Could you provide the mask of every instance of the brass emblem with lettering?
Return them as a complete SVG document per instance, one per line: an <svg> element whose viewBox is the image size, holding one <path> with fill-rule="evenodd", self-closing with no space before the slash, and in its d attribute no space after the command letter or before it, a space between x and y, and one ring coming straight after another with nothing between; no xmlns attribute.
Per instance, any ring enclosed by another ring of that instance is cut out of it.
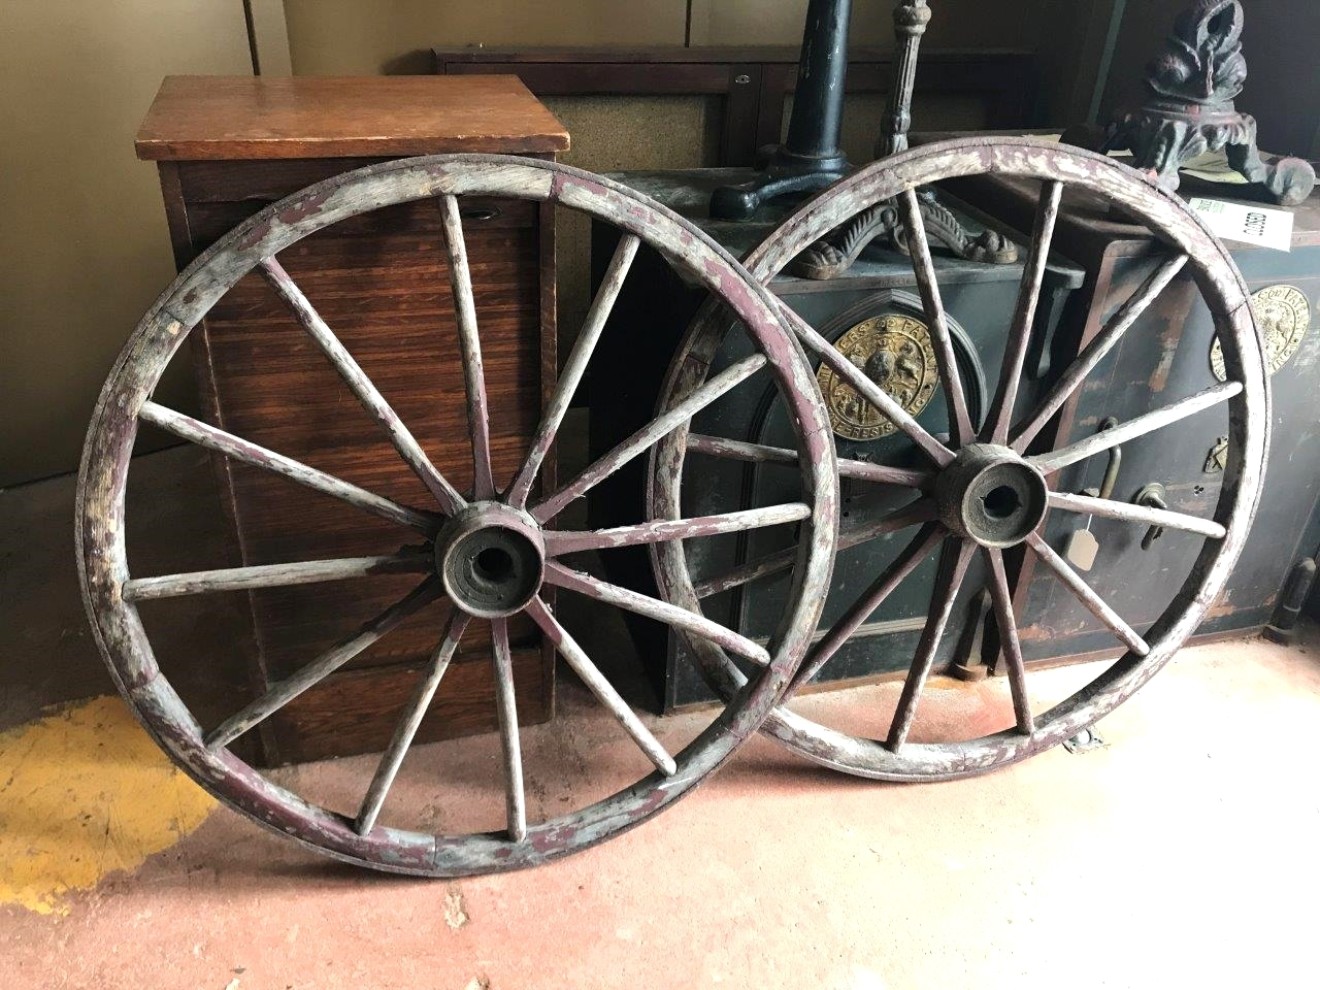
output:
<svg viewBox="0 0 1320 990"><path fill-rule="evenodd" d="M939 382L938 367L928 327L917 319L905 315L892 314L869 319L853 327L836 342L836 348L914 417L927 406ZM828 366L822 364L818 371L818 381L829 411L834 432L842 438L855 441L871 441L888 436L896 432L896 426L836 375Z"/></svg>
<svg viewBox="0 0 1320 990"><path fill-rule="evenodd" d="M1310 327L1311 315L1308 299L1300 289L1289 285L1275 285L1260 290L1252 295L1251 304L1264 339L1267 370L1271 376L1284 366L1296 352ZM1221 344L1217 336L1211 350L1211 365L1216 378L1222 382L1228 381Z"/></svg>

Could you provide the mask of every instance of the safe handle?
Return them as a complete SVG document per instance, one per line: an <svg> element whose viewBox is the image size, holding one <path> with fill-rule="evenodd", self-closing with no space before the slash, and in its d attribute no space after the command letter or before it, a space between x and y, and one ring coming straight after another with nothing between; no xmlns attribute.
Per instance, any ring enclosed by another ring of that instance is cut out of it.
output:
<svg viewBox="0 0 1320 990"><path fill-rule="evenodd" d="M1168 511L1167 492L1163 485L1158 483L1151 483L1142 488L1134 499L1135 504ZM1150 527L1142 540L1141 547L1143 551L1149 551L1152 547L1154 542L1162 537L1164 533L1164 527L1156 525Z"/></svg>
<svg viewBox="0 0 1320 990"><path fill-rule="evenodd" d="M1116 485L1122 462L1122 454L1121 445L1116 445L1109 449L1107 465L1100 488L1091 487L1083 490L1082 494L1091 497L1107 499L1111 498ZM1113 417L1107 417L1100 425L1098 433L1102 433L1119 425L1119 421Z"/></svg>

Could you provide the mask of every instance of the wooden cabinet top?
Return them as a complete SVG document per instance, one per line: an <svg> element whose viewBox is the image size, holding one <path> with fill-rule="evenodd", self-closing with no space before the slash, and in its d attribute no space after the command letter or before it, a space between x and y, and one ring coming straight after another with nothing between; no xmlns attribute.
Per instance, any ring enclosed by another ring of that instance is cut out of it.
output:
<svg viewBox="0 0 1320 990"><path fill-rule="evenodd" d="M137 156L149 160L220 160L341 157L384 157L463 152L539 154L563 152L569 148L569 135L560 121L513 75L480 76L308 77L169 76L165 78L136 136Z"/></svg>

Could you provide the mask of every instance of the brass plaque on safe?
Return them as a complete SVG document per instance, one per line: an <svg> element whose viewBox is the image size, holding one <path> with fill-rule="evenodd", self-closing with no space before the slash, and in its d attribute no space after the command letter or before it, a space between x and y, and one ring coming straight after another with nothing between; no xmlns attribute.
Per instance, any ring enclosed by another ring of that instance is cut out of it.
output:
<svg viewBox="0 0 1320 990"><path fill-rule="evenodd" d="M909 413L916 416L927 406L939 382L938 366L928 327L913 317L891 314L869 319L853 327L836 342L836 348ZM826 364L818 369L818 381L829 412L834 432L842 438L855 441L875 440L894 434L896 426L836 375Z"/></svg>
<svg viewBox="0 0 1320 990"><path fill-rule="evenodd" d="M1251 305L1264 339L1266 364L1269 375L1273 375L1288 362L1296 352L1310 327L1311 315L1308 299L1300 289L1290 285L1275 285L1260 290L1251 296ZM1216 336L1211 353L1211 365L1216 378L1222 382L1228 381L1220 339Z"/></svg>

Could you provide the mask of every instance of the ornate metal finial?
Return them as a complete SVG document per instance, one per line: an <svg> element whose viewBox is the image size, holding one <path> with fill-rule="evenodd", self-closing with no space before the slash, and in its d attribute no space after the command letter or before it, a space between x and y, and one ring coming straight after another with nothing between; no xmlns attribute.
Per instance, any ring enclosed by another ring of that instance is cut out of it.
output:
<svg viewBox="0 0 1320 990"><path fill-rule="evenodd" d="M898 53L898 62L896 72L896 85L892 87L886 112L882 124L882 134L876 148L877 158L899 153L908 149L908 134L912 119L911 106L917 71L920 42L932 16L927 0L903 0L896 8L893 14Z"/></svg>
<svg viewBox="0 0 1320 990"><path fill-rule="evenodd" d="M1154 96L1211 106L1231 103L1243 90L1247 74L1247 65L1242 53L1243 11L1239 0L1198 0L1191 9L1185 11L1176 19L1173 34L1167 39L1165 51L1147 66L1147 85Z"/></svg>
<svg viewBox="0 0 1320 990"><path fill-rule="evenodd" d="M1166 189L1177 190L1180 166L1204 153L1224 151L1230 167L1258 186L1262 194L1280 205L1298 205L1315 189L1315 169L1299 158L1283 158L1268 164L1262 160L1256 146L1257 126L1253 117L1238 112L1233 102L1243 90L1248 75L1242 44L1245 15L1240 0L1197 0L1177 18L1163 50L1147 67L1148 101L1140 110L1126 114L1111 126L1103 143L1104 150L1132 150L1135 167L1151 172ZM1066 141L1080 135L1079 131L1065 135Z"/></svg>

